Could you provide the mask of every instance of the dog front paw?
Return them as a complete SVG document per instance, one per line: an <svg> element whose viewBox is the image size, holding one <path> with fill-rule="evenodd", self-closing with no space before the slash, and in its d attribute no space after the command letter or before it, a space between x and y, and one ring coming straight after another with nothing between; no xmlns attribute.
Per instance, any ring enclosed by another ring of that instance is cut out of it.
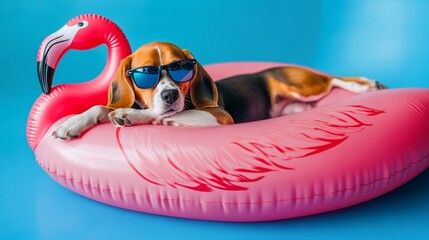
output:
<svg viewBox="0 0 429 240"><path fill-rule="evenodd" d="M161 125L172 126L178 127L183 126L187 126L182 122L180 122L173 119L165 118L161 120L159 124Z"/></svg>
<svg viewBox="0 0 429 240"><path fill-rule="evenodd" d="M112 124L117 127L122 127L129 126L137 124L146 124L150 123L157 124L159 120L161 117L153 112L152 110L146 109L119 108L111 112L110 112L108 116Z"/></svg>
<svg viewBox="0 0 429 240"><path fill-rule="evenodd" d="M110 110L103 106L94 106L82 113L69 118L51 134L53 137L58 138L65 140L69 140L79 138L82 133L96 124L99 124L107 120L107 115Z"/></svg>
<svg viewBox="0 0 429 240"><path fill-rule="evenodd" d="M83 122L80 115L77 115L72 117L67 120L52 133L52 136L65 140L70 140L72 139L79 138L82 132L86 130L87 128Z"/></svg>
<svg viewBox="0 0 429 240"><path fill-rule="evenodd" d="M129 118L131 117L130 114L132 109L117 109L117 110L110 112L108 116L112 124L116 127L120 127L129 126L133 124Z"/></svg>

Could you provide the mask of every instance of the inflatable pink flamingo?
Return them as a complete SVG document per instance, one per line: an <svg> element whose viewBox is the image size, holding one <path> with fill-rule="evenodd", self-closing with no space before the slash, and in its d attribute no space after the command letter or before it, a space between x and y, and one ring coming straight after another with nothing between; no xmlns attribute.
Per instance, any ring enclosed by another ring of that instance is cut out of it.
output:
<svg viewBox="0 0 429 240"><path fill-rule="evenodd" d="M68 115L80 113L95 105L103 105L107 103L107 90L118 65L123 58L131 54L131 49L125 36L117 25L108 19L97 15L88 14L76 17L72 19L58 31L48 36L42 43L39 49L37 59L37 69L41 86L44 93L50 95L43 95L37 100L32 109L27 128L28 139L30 146L34 149L47 129L56 121L61 118ZM107 44L108 54L107 62L104 69L101 74L91 81L84 83L72 85L62 85L55 87L51 90L52 81L55 69L62 56L70 49L85 50L99 46L102 44ZM58 108L63 105L68 107ZM39 111L44 108L47 111Z"/></svg>
<svg viewBox="0 0 429 240"><path fill-rule="evenodd" d="M71 20L68 24L45 40L39 50L38 69L42 87L45 93L35 103L30 113L27 131L28 140L35 153L37 161L50 176L65 187L90 198L119 207L150 213L189 218L228 221L262 221L288 218L320 213L356 204L374 198L405 183L429 167L429 89L407 89L385 90L358 96L336 89L311 110L293 115L249 123L225 126L200 128L142 125L115 129L110 123L97 125L81 138L70 141L55 139L50 135L51 131L66 120L67 116L81 112L96 104L105 104L109 82L120 60L131 52L124 35L111 21L96 15L84 15ZM50 89L54 69L61 56L70 48L83 49L94 47L105 42L109 50L108 62L102 74L93 81L82 84L58 86ZM244 73L254 72L280 64L266 63L226 63L206 66L206 70L216 79Z"/></svg>

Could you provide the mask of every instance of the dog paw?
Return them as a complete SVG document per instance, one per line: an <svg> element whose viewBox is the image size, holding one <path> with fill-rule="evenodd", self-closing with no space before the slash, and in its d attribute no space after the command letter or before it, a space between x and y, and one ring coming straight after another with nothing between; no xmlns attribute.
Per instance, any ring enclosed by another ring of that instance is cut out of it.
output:
<svg viewBox="0 0 429 240"><path fill-rule="evenodd" d="M361 77L362 80L370 82L369 83L369 87L367 91L368 92L380 90L387 89L387 86L386 86L378 81L374 80L371 80L364 77Z"/></svg>
<svg viewBox="0 0 429 240"><path fill-rule="evenodd" d="M117 109L117 110L110 112L108 116L110 121L116 127L120 127L129 126L133 124L133 122L129 119L133 117L131 116L134 109Z"/></svg>
<svg viewBox="0 0 429 240"><path fill-rule="evenodd" d="M163 119L162 119L160 123L161 125L172 126L178 127L183 126L188 126L182 122L171 119L165 118Z"/></svg>
<svg viewBox="0 0 429 240"><path fill-rule="evenodd" d="M59 138L65 140L69 140L79 138L82 133L90 128L95 125L103 122L107 119L107 115L109 110L103 106L95 106L82 113L69 118L60 126L52 132L52 137Z"/></svg>
<svg viewBox="0 0 429 240"><path fill-rule="evenodd" d="M375 81L375 90L381 90L388 89L388 88L387 86L383 84L378 81Z"/></svg>
<svg viewBox="0 0 429 240"><path fill-rule="evenodd" d="M137 124L146 124L150 123L157 124L157 122L161 117L156 114L151 110L147 109L141 109L123 108L119 108L121 109L116 109L116 110L109 113L108 116L112 124L117 127L122 127L129 126Z"/></svg>
<svg viewBox="0 0 429 240"><path fill-rule="evenodd" d="M83 119L81 115L77 115L68 119L52 133L52 136L65 140L69 140L77 138L79 138L82 132L86 130L88 128L85 123L85 119Z"/></svg>
<svg viewBox="0 0 429 240"><path fill-rule="evenodd" d="M282 110L280 115L283 116L297 113L312 109L313 108L315 107L315 103L313 102L292 102L288 104L282 109Z"/></svg>

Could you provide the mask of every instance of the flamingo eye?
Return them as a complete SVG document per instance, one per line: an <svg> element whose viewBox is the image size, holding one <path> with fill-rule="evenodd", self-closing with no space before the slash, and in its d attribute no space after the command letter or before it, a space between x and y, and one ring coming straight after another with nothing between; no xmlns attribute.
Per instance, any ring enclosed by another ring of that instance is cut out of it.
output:
<svg viewBox="0 0 429 240"><path fill-rule="evenodd" d="M86 21L81 21L76 24L74 25L77 26L79 28L84 28L88 26L88 22Z"/></svg>

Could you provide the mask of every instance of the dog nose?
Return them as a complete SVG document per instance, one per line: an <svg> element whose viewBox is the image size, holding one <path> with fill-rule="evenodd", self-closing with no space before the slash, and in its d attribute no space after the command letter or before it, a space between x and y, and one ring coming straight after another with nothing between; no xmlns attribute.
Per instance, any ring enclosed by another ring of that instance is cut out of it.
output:
<svg viewBox="0 0 429 240"><path fill-rule="evenodd" d="M179 91L176 89L168 89L170 90L165 90L161 92L161 98L165 103L172 104L177 101L177 100L179 96Z"/></svg>

